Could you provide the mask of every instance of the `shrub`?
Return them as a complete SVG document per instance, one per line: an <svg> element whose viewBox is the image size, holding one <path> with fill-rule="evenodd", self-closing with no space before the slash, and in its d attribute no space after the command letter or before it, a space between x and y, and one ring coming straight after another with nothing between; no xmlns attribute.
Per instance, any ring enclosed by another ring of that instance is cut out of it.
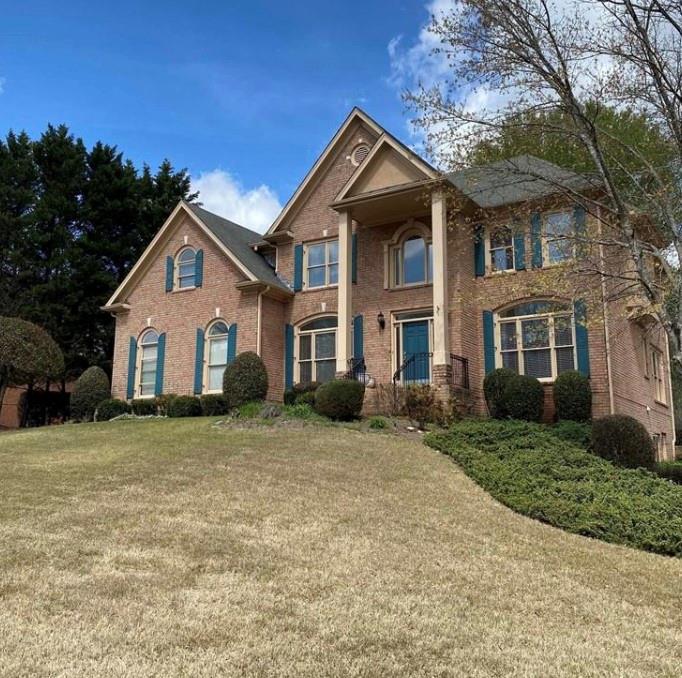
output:
<svg viewBox="0 0 682 678"><path fill-rule="evenodd" d="M544 408L544 390L541 383L534 377L515 374L508 382L504 390L502 401L504 409L511 418L527 421L541 421Z"/></svg>
<svg viewBox="0 0 682 678"><path fill-rule="evenodd" d="M431 387L427 385L411 385L406 387L405 394L404 410L407 417L418 425L422 430L428 422L434 421L434 411L439 403L436 400L435 393Z"/></svg>
<svg viewBox="0 0 682 678"><path fill-rule="evenodd" d="M109 379L104 370L97 366L92 366L85 370L76 381L70 399L70 410L72 419L83 421L91 421L98 404L110 398L111 392Z"/></svg>
<svg viewBox="0 0 682 678"><path fill-rule="evenodd" d="M594 421L592 427L592 447L596 455L625 467L632 468L652 468L655 462L655 451L653 442L645 427L638 420L626 415L607 415Z"/></svg>
<svg viewBox="0 0 682 678"><path fill-rule="evenodd" d="M97 421L108 421L121 415L130 413L130 405L125 401L117 399L106 399L97 404L95 416Z"/></svg>
<svg viewBox="0 0 682 678"><path fill-rule="evenodd" d="M572 443L585 449L591 449L591 427L590 423L564 420L552 425L551 430L553 435L567 442Z"/></svg>
<svg viewBox="0 0 682 678"><path fill-rule="evenodd" d="M337 420L349 420L359 417L361 412L364 398L364 387L360 382L353 380L332 380L321 385L316 391L315 406L315 411L324 416Z"/></svg>
<svg viewBox="0 0 682 678"><path fill-rule="evenodd" d="M284 392L284 396L283 401L285 405L292 405L296 402L297 394L293 389L289 389Z"/></svg>
<svg viewBox="0 0 682 678"><path fill-rule="evenodd" d="M375 430L382 430L386 429L390 426L387 421L384 417L380 416L373 416L369 418L368 425L370 429Z"/></svg>
<svg viewBox="0 0 682 678"><path fill-rule="evenodd" d="M682 487L664 480L645 470L622 469L553 435L553 427L518 421L468 421L454 425L447 433L425 435L426 443L452 456L468 475L476 481L496 499L519 513L574 533L667 555L682 556Z"/></svg>
<svg viewBox="0 0 682 678"><path fill-rule="evenodd" d="M259 401L250 401L239 406L236 413L239 418L250 419L258 418L262 409L262 403Z"/></svg>
<svg viewBox="0 0 682 678"><path fill-rule="evenodd" d="M485 376L483 384L484 393L489 412L491 417L499 419L506 418L508 415L505 404L504 397L505 390L509 382L513 377L517 376L515 372L506 368L499 368L494 370Z"/></svg>
<svg viewBox="0 0 682 678"><path fill-rule="evenodd" d="M216 394L207 394L200 397L200 403L203 416L215 416L228 414L229 409L227 401L224 395Z"/></svg>
<svg viewBox="0 0 682 678"><path fill-rule="evenodd" d="M273 419L281 416L282 412L281 406L275 403L267 403L261 407L258 417L262 419Z"/></svg>
<svg viewBox="0 0 682 678"><path fill-rule="evenodd" d="M169 416L168 414L171 402L178 397L177 394L162 394L154 398L154 402L157 408L158 414L162 416Z"/></svg>
<svg viewBox="0 0 682 678"><path fill-rule="evenodd" d="M666 479L674 481L675 483L682 484L682 461L670 461L666 462L660 462L654 465L654 472L659 476Z"/></svg>
<svg viewBox="0 0 682 678"><path fill-rule="evenodd" d="M141 398L132 400L131 407L133 414L140 416L150 416L158 414L158 406L155 398Z"/></svg>
<svg viewBox="0 0 682 678"><path fill-rule="evenodd" d="M238 407L247 402L264 399L268 389L268 375L262 359L255 352L245 352L238 355L232 363L226 367L224 375L223 389L229 408Z"/></svg>
<svg viewBox="0 0 682 678"><path fill-rule="evenodd" d="M555 381L553 389L553 397L557 419L584 422L591 418L592 395L589 378L577 371L568 371L559 375Z"/></svg>
<svg viewBox="0 0 682 678"><path fill-rule="evenodd" d="M319 387L320 383L316 381L309 382L300 382L294 385L292 390L298 395L305 393L315 392Z"/></svg>
<svg viewBox="0 0 682 678"><path fill-rule="evenodd" d="M282 410L282 414L287 418L324 422L327 420L315 411L311 405L304 403L298 403L291 405L285 405Z"/></svg>
<svg viewBox="0 0 682 678"><path fill-rule="evenodd" d="M168 416L173 418L188 417L194 417L201 416L202 412L202 408L199 398L192 396L176 396L170 400L168 407Z"/></svg>
<svg viewBox="0 0 682 678"><path fill-rule="evenodd" d="M306 392L300 393L296 395L295 402L297 404L307 404L313 407L315 402L315 391L308 391Z"/></svg>

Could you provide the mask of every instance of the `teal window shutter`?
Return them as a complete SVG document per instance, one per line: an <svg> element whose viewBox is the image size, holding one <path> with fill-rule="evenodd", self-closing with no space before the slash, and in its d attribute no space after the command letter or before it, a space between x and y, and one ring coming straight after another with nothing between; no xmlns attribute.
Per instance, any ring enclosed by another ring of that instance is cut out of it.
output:
<svg viewBox="0 0 682 678"><path fill-rule="evenodd" d="M578 256L585 256L587 249L586 236L587 238L586 221L586 209L581 205L576 205L574 209L574 219L576 243L576 252Z"/></svg>
<svg viewBox="0 0 682 678"><path fill-rule="evenodd" d="M474 262L475 276L480 277L485 275L485 244L484 229L482 225L476 225L474 229Z"/></svg>
<svg viewBox="0 0 682 678"><path fill-rule="evenodd" d="M575 333L577 364L577 369L584 375L589 377L590 373L588 335L586 310L586 306L584 300L575 300L574 305Z"/></svg>
<svg viewBox="0 0 682 678"><path fill-rule="evenodd" d="M287 323L285 326L285 389L290 390L293 386L294 362L294 335L293 326Z"/></svg>
<svg viewBox="0 0 682 678"><path fill-rule="evenodd" d="M157 361L155 385L155 395L158 396L163 393L164 371L165 348L166 342L166 333L161 333L158 338L157 355Z"/></svg>
<svg viewBox="0 0 682 678"><path fill-rule="evenodd" d="M494 331L494 320L492 311L484 310L483 313L483 331L484 357L485 373L488 374L495 369L495 354Z"/></svg>
<svg viewBox="0 0 682 678"><path fill-rule="evenodd" d="M195 287L202 287L203 281L203 273L204 253L202 249L196 250L195 261Z"/></svg>
<svg viewBox="0 0 682 678"><path fill-rule="evenodd" d="M514 256L514 264L516 270L525 270L526 266L525 261L525 234L522 230L518 232L514 232L513 240Z"/></svg>
<svg viewBox="0 0 682 678"><path fill-rule="evenodd" d="M532 259L532 268L542 268L543 264L542 243L542 224L541 215L538 213L533 213L531 217L531 237Z"/></svg>
<svg viewBox="0 0 682 678"><path fill-rule="evenodd" d="M352 237L352 260L351 264L352 272L352 283L357 283L357 234L353 232Z"/></svg>
<svg viewBox="0 0 682 678"><path fill-rule="evenodd" d="M364 357L364 347L363 324L363 315L358 315L354 317L353 326L353 356L355 360L357 360Z"/></svg>
<svg viewBox="0 0 682 678"><path fill-rule="evenodd" d="M203 374L204 352L204 347L205 341L203 329L197 327L196 334L195 370L194 375L194 394L201 394L203 389Z"/></svg>
<svg viewBox="0 0 682 678"><path fill-rule="evenodd" d="M297 244L294 249L294 291L301 291L303 286L303 244Z"/></svg>
<svg viewBox="0 0 682 678"><path fill-rule="evenodd" d="M227 345L227 363L229 364L233 362L236 356L237 344L237 323L235 323L230 326L228 330Z"/></svg>
<svg viewBox="0 0 682 678"><path fill-rule="evenodd" d="M173 257L167 255L166 262L166 272L165 291L170 293L173 289L174 275L174 261Z"/></svg>
<svg viewBox="0 0 682 678"><path fill-rule="evenodd" d="M137 346L137 342L136 338L131 336L129 340L128 372L126 397L129 401L134 398L136 364Z"/></svg>

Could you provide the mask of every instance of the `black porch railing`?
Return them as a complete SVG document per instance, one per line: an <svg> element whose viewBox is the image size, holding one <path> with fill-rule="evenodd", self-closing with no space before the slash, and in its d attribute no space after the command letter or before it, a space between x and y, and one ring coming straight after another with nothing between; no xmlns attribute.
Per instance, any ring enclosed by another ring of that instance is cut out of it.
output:
<svg viewBox="0 0 682 678"><path fill-rule="evenodd" d="M366 366L364 358L351 358L348 362L348 371L344 374L343 379L358 381L364 384L367 382L367 375Z"/></svg>
<svg viewBox="0 0 682 678"><path fill-rule="evenodd" d="M467 359L455 354L450 354L451 365L452 369L452 382L453 386L469 390L469 382L468 359Z"/></svg>
<svg viewBox="0 0 682 678"><path fill-rule="evenodd" d="M419 384L431 384L431 369L432 353L414 353L407 357L393 375L393 383L396 384L400 383L404 386Z"/></svg>

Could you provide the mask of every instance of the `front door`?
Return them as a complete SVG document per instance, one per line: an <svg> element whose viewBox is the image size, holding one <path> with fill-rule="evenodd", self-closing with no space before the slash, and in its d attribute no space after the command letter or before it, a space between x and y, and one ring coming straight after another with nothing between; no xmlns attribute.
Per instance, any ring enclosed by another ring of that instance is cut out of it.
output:
<svg viewBox="0 0 682 678"><path fill-rule="evenodd" d="M403 382L407 384L414 383L430 383L429 320L417 320L419 321L403 322L402 327L403 359L405 366L403 373Z"/></svg>

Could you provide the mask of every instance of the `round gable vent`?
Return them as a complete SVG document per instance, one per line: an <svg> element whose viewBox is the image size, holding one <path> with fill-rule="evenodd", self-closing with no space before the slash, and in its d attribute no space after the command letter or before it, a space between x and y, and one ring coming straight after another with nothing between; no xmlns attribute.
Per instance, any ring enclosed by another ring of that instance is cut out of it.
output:
<svg viewBox="0 0 682 678"><path fill-rule="evenodd" d="M362 163L369 153L370 149L369 145L365 143L359 143L353 150L351 154L351 162L356 166Z"/></svg>

